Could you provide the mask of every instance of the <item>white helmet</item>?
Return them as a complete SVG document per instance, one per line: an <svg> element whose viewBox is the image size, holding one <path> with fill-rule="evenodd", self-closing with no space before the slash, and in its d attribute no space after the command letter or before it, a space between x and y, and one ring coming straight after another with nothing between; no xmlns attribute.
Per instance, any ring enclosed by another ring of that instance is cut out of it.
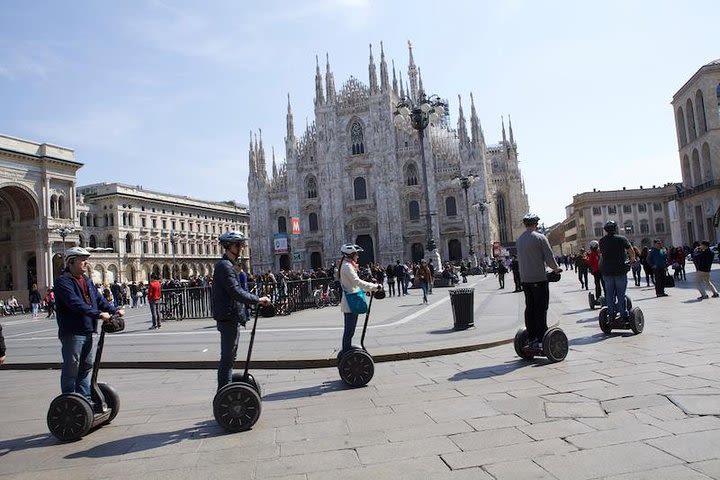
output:
<svg viewBox="0 0 720 480"><path fill-rule="evenodd" d="M591 240L589 244L590 248L594 250L598 248L599 246L599 242L596 240Z"/></svg>
<svg viewBox="0 0 720 480"><path fill-rule="evenodd" d="M351 255L355 253L359 253L364 251L360 246L352 243L345 243L340 249L341 253L345 255Z"/></svg>
<svg viewBox="0 0 720 480"><path fill-rule="evenodd" d="M82 247L77 246L70 248L65 251L65 263L67 264L70 259L77 257L88 257L91 255L89 251Z"/></svg>

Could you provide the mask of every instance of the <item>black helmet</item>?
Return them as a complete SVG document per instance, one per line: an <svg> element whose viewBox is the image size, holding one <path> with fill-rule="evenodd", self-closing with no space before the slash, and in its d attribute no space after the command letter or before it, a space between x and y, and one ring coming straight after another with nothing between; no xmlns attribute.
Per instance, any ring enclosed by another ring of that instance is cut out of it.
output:
<svg viewBox="0 0 720 480"><path fill-rule="evenodd" d="M530 226L537 225L539 221L540 217L536 214L532 213L527 213L523 218L523 224L526 226Z"/></svg>
<svg viewBox="0 0 720 480"><path fill-rule="evenodd" d="M384 289L381 289L374 292L373 293L373 297L376 299L381 300L385 298L386 298L386 293Z"/></svg>
<svg viewBox="0 0 720 480"><path fill-rule="evenodd" d="M604 228L605 231L610 234L616 234L618 230L617 224L614 220L610 220L605 223Z"/></svg>
<svg viewBox="0 0 720 480"><path fill-rule="evenodd" d="M226 249L232 244L245 242L247 239L241 232L237 231L229 231L222 234L217 238L222 247Z"/></svg>

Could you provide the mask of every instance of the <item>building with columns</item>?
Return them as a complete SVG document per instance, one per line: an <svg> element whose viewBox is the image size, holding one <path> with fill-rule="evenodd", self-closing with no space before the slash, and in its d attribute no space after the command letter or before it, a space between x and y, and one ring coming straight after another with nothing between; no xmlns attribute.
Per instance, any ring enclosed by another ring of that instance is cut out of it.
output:
<svg viewBox="0 0 720 480"><path fill-rule="evenodd" d="M15 294L22 303L31 285L36 282L41 290L51 285L63 266L63 251L78 244L91 250L88 273L96 283L147 281L153 272L164 278L185 278L212 274L214 264L222 254L216 238L225 230L238 230L248 234L248 208L233 201L217 202L194 199L186 196L150 191L141 187L114 183L106 183L77 187L76 173L83 165L76 161L73 149L0 135L0 298L6 299ZM249 251L242 252L245 269L249 268Z"/></svg>
<svg viewBox="0 0 720 480"><path fill-rule="evenodd" d="M703 66L674 94L672 102L675 120L682 177L682 185L670 200L675 204L675 213L672 219L673 242L677 245L692 245L695 241L706 240L716 244L720 238L720 58Z"/></svg>
<svg viewBox="0 0 720 480"><path fill-rule="evenodd" d="M418 261L428 255L426 248L425 182L418 133L397 128L393 121L396 107L403 98L416 102L433 88L424 88L420 69L414 62L412 46L408 45L409 62L406 82L393 63L390 69L381 43L378 75L371 45L369 59L367 84L352 76L337 91L328 57L324 77L316 57L314 100L314 119L298 137L289 97L286 116L285 163L278 164L274 152L267 156L261 134L250 137L248 190L249 194L251 245L254 266L257 270L325 267L338 258L340 245L352 241L364 247L361 263L377 262L385 265L398 259ZM424 141L432 232L442 260L468 259L470 249L483 254L495 240L509 246L522 231L521 217L528 211L528 201L518 163L518 151L510 122L508 138L503 121L501 143L487 146L473 97L471 93L469 127L459 95L457 127L451 127L447 112L438 125L425 129ZM461 187L458 178L472 174L476 180L465 190ZM475 210L468 207L480 204L487 208Z"/></svg>

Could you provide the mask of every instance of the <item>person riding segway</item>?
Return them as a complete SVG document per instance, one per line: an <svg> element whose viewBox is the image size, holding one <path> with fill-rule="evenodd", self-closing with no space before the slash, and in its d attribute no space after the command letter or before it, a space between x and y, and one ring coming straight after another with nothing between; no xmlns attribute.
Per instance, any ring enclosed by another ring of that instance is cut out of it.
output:
<svg viewBox="0 0 720 480"><path fill-rule="evenodd" d="M549 304L549 281L558 281L562 270L557 264L548 241L545 236L537 231L539 217L529 212L523 219L523 223L526 228L525 232L519 236L516 243L520 274L526 305L524 314L525 320L525 328L518 331L515 337L515 351L521 358L530 359L537 355L544 355L552 362L562 361L566 356L569 348L567 337L560 327L547 328L547 312ZM552 269L551 273L546 273L546 266Z"/></svg>
<svg viewBox="0 0 720 480"><path fill-rule="evenodd" d="M347 384L353 387L365 386L371 379L374 373L374 361L364 347L364 339L368 322L371 303L373 298L384 298L385 294L381 284L375 284L361 280L357 274L359 253L364 250L357 245L351 243L343 244L340 250L342 255L336 275L340 282L343 292L341 303L344 321L344 330L342 342L342 348L337 357L338 369L342 380ZM351 342L357 325L358 314L366 313L365 321L360 346L353 346ZM373 292L369 306L365 299L365 291Z"/></svg>
<svg viewBox="0 0 720 480"><path fill-rule="evenodd" d="M236 264L246 243L246 237L239 231L230 231L220 235L218 241L225 251L221 260L216 263L213 278L212 298L213 316L217 323L217 328L221 336L221 355L217 371L218 389L213 402L213 409L217 422L228 431L235 432L251 428L260 416L260 387L248 371L246 362L245 372L241 378L233 377L232 368L236 359L240 328L245 326L247 320L245 305L271 306L271 301L267 296L259 297L248 292L241 287L239 273ZM252 347L257 320L254 325L248 350L248 363Z"/></svg>

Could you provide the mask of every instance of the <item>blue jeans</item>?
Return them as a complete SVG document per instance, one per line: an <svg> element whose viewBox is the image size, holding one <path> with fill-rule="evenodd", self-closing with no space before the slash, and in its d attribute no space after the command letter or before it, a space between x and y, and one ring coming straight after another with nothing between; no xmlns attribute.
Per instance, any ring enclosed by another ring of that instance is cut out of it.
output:
<svg viewBox="0 0 720 480"><path fill-rule="evenodd" d="M159 310L159 305L157 301L151 300L150 299L149 303L152 320L152 325L157 327L161 325L161 320Z"/></svg>
<svg viewBox="0 0 720 480"><path fill-rule="evenodd" d="M221 355L217 373L218 383L218 390L232 381L232 369L236 360L239 337L239 331L241 324L236 320L228 320L230 321L217 322L217 329L220 333L221 337Z"/></svg>
<svg viewBox="0 0 720 480"><path fill-rule="evenodd" d="M342 342L342 350L345 351L349 350L351 347L352 338L354 334L356 327L358 318L358 314L354 313L344 313L344 330Z"/></svg>
<svg viewBox="0 0 720 480"><path fill-rule="evenodd" d="M91 398L90 387L91 376L95 355L95 351L92 332L87 334L68 334L60 337L63 362L61 373L61 393L79 393L89 399Z"/></svg>
<svg viewBox="0 0 720 480"><path fill-rule="evenodd" d="M427 297L429 290L429 282L427 281L422 281L421 284L422 289L423 293L423 302L426 303L427 301Z"/></svg>
<svg viewBox="0 0 720 480"><path fill-rule="evenodd" d="M622 318L627 318L628 314L625 296L627 285L627 275L608 276L608 275L603 277L605 285L606 297L606 303L608 310L608 318L613 319L618 312Z"/></svg>

